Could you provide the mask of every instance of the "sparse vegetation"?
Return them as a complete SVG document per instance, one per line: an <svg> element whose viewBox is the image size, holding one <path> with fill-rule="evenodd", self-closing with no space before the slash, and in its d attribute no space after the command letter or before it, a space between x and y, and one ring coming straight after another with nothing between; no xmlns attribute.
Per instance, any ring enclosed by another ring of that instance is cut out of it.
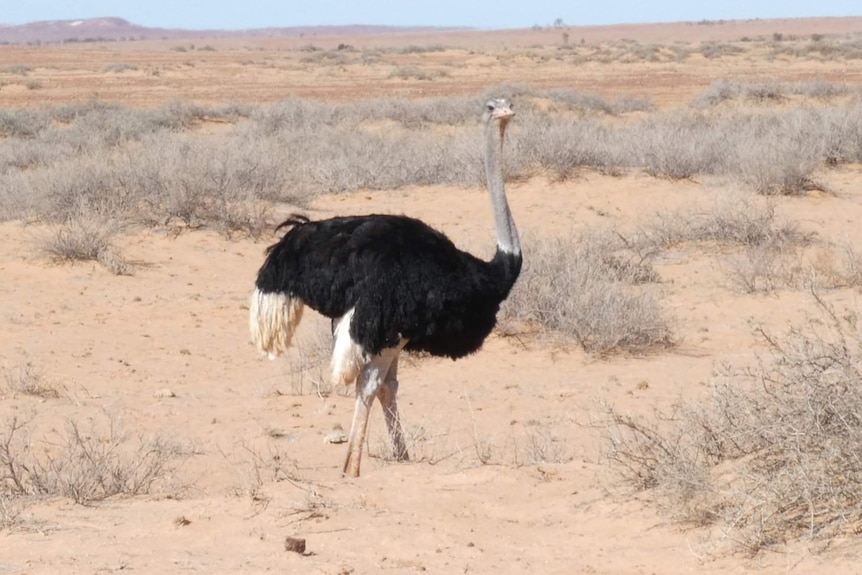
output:
<svg viewBox="0 0 862 575"><path fill-rule="evenodd" d="M9 65L0 67L0 73L12 75L16 75L25 76L32 72L32 68L26 65L22 65Z"/></svg>
<svg viewBox="0 0 862 575"><path fill-rule="evenodd" d="M720 58L739 54L745 51L744 48L734 44L713 42L706 42L701 44L698 50L705 58L710 59Z"/></svg>
<svg viewBox="0 0 862 575"><path fill-rule="evenodd" d="M693 209L680 210L667 213L660 212L652 220L641 225L632 241L648 250L662 249L688 242L712 242L754 247L777 243L804 243L807 238L799 232L795 224L780 221L777 217L775 204L771 201L740 195L729 194L716 200L714 204Z"/></svg>
<svg viewBox="0 0 862 575"><path fill-rule="evenodd" d="M41 240L41 249L56 260L75 261L95 261L100 263L116 275L128 275L131 267L118 252L112 241L120 230L120 223L85 211L79 211L46 235Z"/></svg>
<svg viewBox="0 0 862 575"><path fill-rule="evenodd" d="M548 426L536 425L527 428L523 439L523 455L516 455L523 458L523 462L530 465L546 463L563 463L569 460L564 439L556 435Z"/></svg>
<svg viewBox="0 0 862 575"><path fill-rule="evenodd" d="M121 73L129 71L137 71L138 67L134 65L125 63L112 63L105 65L102 69L102 73Z"/></svg>
<svg viewBox="0 0 862 575"><path fill-rule="evenodd" d="M15 367L8 367L4 370L7 394L13 397L21 395L36 397L46 399L54 399L60 397L61 391L58 385L50 381L37 366L29 361Z"/></svg>
<svg viewBox="0 0 862 575"><path fill-rule="evenodd" d="M216 109L177 103L157 110L135 110L97 103L45 109L0 110L0 130L6 136L0 143L0 215L6 218L35 217L49 221L66 220L75 198L85 197L91 210L105 220L161 225L212 226L226 234L241 232L257 235L265 226L271 201L299 201L319 193L446 183L472 186L481 179L473 125L481 97L410 102L398 99L373 100L345 106L290 99L272 106L253 108L228 105ZM596 96L561 90L538 92L514 85L496 89L519 98L519 113L525 116L512 130L507 169L511 178L545 172L562 181L589 167L610 174L641 168L658 177L681 179L720 175L762 194L796 194L823 187L813 175L818 168L862 160L862 102L812 108L720 114L682 111L658 114L611 124L592 117L597 110L611 116L650 111L648 100L630 98L609 102ZM236 123L219 139L197 137L195 125L216 118ZM373 123L395 121L396 128L382 131L365 127ZM426 130L429 123L454 127L443 133ZM564 117L566 111L588 112L591 117ZM543 111L534 102L551 101L552 107Z"/></svg>
<svg viewBox="0 0 862 575"><path fill-rule="evenodd" d="M350 60L348 56L340 51L329 51L318 50L314 51L310 51L300 59L300 62L308 64L320 64L343 65L349 64Z"/></svg>
<svg viewBox="0 0 862 575"><path fill-rule="evenodd" d="M693 100L693 105L699 107L714 106L726 101L739 99L757 103L773 103L780 102L791 96L799 96L826 100L849 94L851 90L846 86L823 81L804 81L788 83L765 82L745 83L723 79L715 82L706 90Z"/></svg>
<svg viewBox="0 0 862 575"><path fill-rule="evenodd" d="M399 66L392 71L389 77L404 80L411 80L430 81L436 78L445 77L449 75L447 71L438 69L434 70L429 70L415 66Z"/></svg>
<svg viewBox="0 0 862 575"><path fill-rule="evenodd" d="M749 33L744 42L648 42L671 26L629 40L601 41L608 29L544 28L539 34L462 31L438 36L458 47L434 46L431 33L332 37L310 30L301 38L157 38L133 44L96 44L98 34L85 33L73 43L10 48L0 71L0 233L4 239L0 348L0 569L68 572L70 546L88 549L72 570L157 572L219 564L259 571L284 570L283 537L308 536L308 557L291 559L329 572L470 570L563 572L608 564L593 534L629 528L639 532L617 570L685 571L852 572L856 537L862 530L857 480L858 295L862 286L858 194L862 149L859 35L803 34L804 25L691 21L685 37L726 38ZM397 462L379 404L373 407L367 445L378 481L346 483L337 479L354 388L330 383L330 322L311 314L279 362L258 361L243 341L248 289L275 222L298 210L312 218L376 211L420 216L479 257L492 252L477 116L486 98L512 97L517 115L507 134L504 164L514 214L524 233L524 272L482 353L462 362L402 354L401 414L410 463ZM620 501L594 464L604 430L608 460L638 496ZM812 310L807 288L848 309L837 320L827 312L783 335L774 335ZM369 526L393 543L381 555L349 534ZM598 430L582 424L591 398L611 403ZM771 548L753 561L729 556L711 562L709 544L750 552ZM683 525L654 520L649 504L655 504ZM196 454L163 438L190 434ZM113 427L101 410L116 414L130 434ZM423 532L445 524L445 538ZM414 505L422 522L400 513ZM243 540L260 550L247 560ZM100 266L135 277L109 277Z"/></svg>
<svg viewBox="0 0 862 575"><path fill-rule="evenodd" d="M502 321L532 323L571 337L590 353L604 354L622 350L635 351L672 344L670 327L653 293L636 285L656 280L656 276L649 263L627 250L617 238L606 233L593 236L535 240L527 245L524 270L509 298L503 303Z"/></svg>
<svg viewBox="0 0 862 575"><path fill-rule="evenodd" d="M703 403L690 401L650 418L629 416L614 408L608 407L608 458L614 469L635 489L655 489L667 499L669 510L681 519L700 525L720 525L730 540L753 552L794 538L825 539L854 531L862 518L862 480L859 455L862 450L862 422L859 417L862 396L860 392L862 349L854 328L821 303L827 317L826 326L814 322L778 337L762 332L772 356L747 369L726 367Z"/></svg>
<svg viewBox="0 0 862 575"><path fill-rule="evenodd" d="M301 487L310 494L316 494L315 489L302 486L303 481L298 470L296 462L285 452L284 448L270 439L262 448L242 440L237 446L237 451L231 454L222 452L222 456L232 463L236 468L238 476L238 482L234 488L234 494L238 496L248 496L257 509L264 509L269 503L269 498L264 491L266 485L285 481L295 486Z"/></svg>
<svg viewBox="0 0 862 575"><path fill-rule="evenodd" d="M58 432L53 436L37 442L29 434L29 421L13 416L0 423L0 498L10 499L29 496L63 496L81 504L99 501L115 495L133 495L150 493L157 489L167 489L174 494L184 486L169 483L173 474L181 463L189 456L188 450L159 438L132 440L129 435L121 432L113 421L107 422L105 430L96 426L86 429L74 421L68 421L64 432Z"/></svg>
<svg viewBox="0 0 862 575"><path fill-rule="evenodd" d="M324 323L319 323L313 332L303 339L295 341L288 353L287 358L289 367L288 380L291 394L298 395L313 393L322 398L344 390L336 389L332 382L330 362L332 351L332 334L329 326Z"/></svg>
<svg viewBox="0 0 862 575"><path fill-rule="evenodd" d="M429 45L411 45L401 48L394 49L394 52L400 54L421 54L437 52L442 52L448 49L444 46L439 44L433 44Z"/></svg>
<svg viewBox="0 0 862 575"><path fill-rule="evenodd" d="M10 529L18 524L21 520L21 516L23 509L22 503L0 492L0 532L7 529Z"/></svg>

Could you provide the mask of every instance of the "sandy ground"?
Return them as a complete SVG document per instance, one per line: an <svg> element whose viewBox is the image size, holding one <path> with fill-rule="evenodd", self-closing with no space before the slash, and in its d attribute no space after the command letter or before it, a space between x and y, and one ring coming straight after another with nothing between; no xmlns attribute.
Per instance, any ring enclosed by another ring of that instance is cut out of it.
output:
<svg viewBox="0 0 862 575"><path fill-rule="evenodd" d="M4 331L0 332L1 361L10 366L29 360L66 391L57 400L10 396L0 402L4 414L30 415L38 427L62 429L65 421L117 419L130 433L158 433L194 447L194 454L178 472L178 482L190 486L173 497L140 496L83 507L61 499L30 504L19 527L0 533L0 573L82 573L126 569L152 573L293 571L330 573L369 572L377 570L451 572L634 573L853 572L859 555L856 545L839 546L840 552L813 554L802 545L752 558L710 555L716 536L674 524L642 498L627 496L601 461L602 432L588 424L599 414L601 399L638 412L701 393L718 361L750 358L754 324L781 329L811 305L804 294L742 295L729 288L716 256L691 250L662 265L666 306L682 344L675 350L647 357L595 360L570 347L549 344L532 336L491 338L480 354L458 362L430 359L409 360L402 368L402 409L415 462L396 464L382 460L387 438L379 409L374 411L369 452L361 478L352 482L338 477L345 446L323 444L324 435L350 421L352 398L337 394L321 397L289 371L290 360L258 360L246 337L246 299L265 243L226 240L207 232L185 233L176 238L143 231L126 239L125 252L137 263L133 277L114 277L95 264L52 265L31 255L36 229L11 222L0 226L2 290ZM697 202L710 192L697 184L674 185L641 176L624 179L592 176L563 186L537 181L512 187L513 209L524 230L561 229L599 207L623 221L644 210L658 210L664 202ZM316 203L314 215L384 211L416 215L447 230L458 243L479 253L491 250L489 210L482 190L434 188L323 198ZM786 200L786 213L805 212L808 227L837 230L832 222L862 217L859 173L846 173L847 183L833 197ZM283 551L284 536L306 537L309 555L302 557ZM313 316L305 320L299 338L313 339L321 328ZM532 463L536 449L546 449L559 463ZM277 456L292 481L280 480L272 470ZM457 201L462 208L456 217L442 207ZM835 301L855 301L856 293L838 293ZM491 464L482 465L477 449L488 450ZM165 388L176 397L156 397Z"/></svg>
<svg viewBox="0 0 862 575"><path fill-rule="evenodd" d="M247 340L247 298L268 240L227 239L205 230L176 235L137 230L122 239L122 251L135 264L132 276L113 276L97 264L53 265L34 250L42 228L11 221L0 226L0 364L8 370L31 362L61 394L53 399L0 393L0 420L15 416L30 420L34 437L49 437L75 420L84 429L102 429L112 420L133 438L158 434L184 446L189 456L154 495L116 498L85 507L62 498L28 502L13 528L0 530L0 573L235 573L284 572L339 574L376 572L669 574L674 573L859 573L860 544L840 539L829 548L803 542L752 556L714 552L725 547L720 534L676 523L646 495L630 495L602 461L603 431L593 425L603 400L639 414L703 393L719 362L745 363L759 348L755 327L780 330L817 312L810 296L796 290L745 296L730 284L723 251L705 245L678 248L659 260L661 301L680 343L674 349L639 357L590 358L571 345L550 342L530 333L490 338L481 352L460 362L418 357L402 363L400 401L413 462L387 461L385 425L376 405L361 479L340 478L345 446L323 443L329 432L349 425L354 402L348 393L317 394L321 369L294 370L305 356L295 355L273 362L258 357ZM618 178L588 173L571 182L554 183L539 179L510 185L511 207L526 238L610 225L629 227L659 211L707 204L716 195L716 182L668 182L637 174ZM318 198L308 212L315 216L375 212L407 213L445 230L459 246L486 257L494 249L488 197L478 188L431 187ZM829 193L777 200L779 214L822 239L857 243L862 239L862 167L852 166L823 174ZM300 330L298 346L310 355L327 324L309 313ZM827 296L836 306L859 307L856 290L834 290ZM594 74L621 85L634 69L610 66ZM304 557L283 550L287 535L308 540ZM704 80L720 73L707 65L683 70ZM829 76L832 65L813 63L800 74ZM641 88L652 77L649 63L638 70ZM68 94L51 86L49 96L44 101L62 101ZM2 88L0 106L22 104ZM180 85L165 91L174 98L187 94ZM12 62L24 48L0 53ZM676 76L686 94L696 89ZM147 105L162 98L148 91ZM509 73L496 70L489 83ZM861 73L858 63L847 74Z"/></svg>

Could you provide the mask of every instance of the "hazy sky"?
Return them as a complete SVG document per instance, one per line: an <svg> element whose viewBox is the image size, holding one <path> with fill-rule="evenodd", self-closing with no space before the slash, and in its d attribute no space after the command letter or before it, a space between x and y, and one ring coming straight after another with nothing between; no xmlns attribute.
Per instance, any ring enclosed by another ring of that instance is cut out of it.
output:
<svg viewBox="0 0 862 575"><path fill-rule="evenodd" d="M427 0L420 1L396 0L68 0L0 0L0 23L14 24L37 20L68 19L115 16L146 26L203 29L231 29L275 26L280 27L304 25L359 24L461 26L483 28L509 28L551 24L558 17L571 26L632 22L684 21L786 17L862 15L862 0L721 0L710 2L687 0Z"/></svg>

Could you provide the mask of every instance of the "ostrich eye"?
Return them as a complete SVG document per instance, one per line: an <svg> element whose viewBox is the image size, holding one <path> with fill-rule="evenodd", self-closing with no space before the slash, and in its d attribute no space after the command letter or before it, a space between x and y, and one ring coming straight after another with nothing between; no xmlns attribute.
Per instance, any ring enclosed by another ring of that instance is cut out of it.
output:
<svg viewBox="0 0 862 575"><path fill-rule="evenodd" d="M488 103L487 105L487 109L488 111L492 111L496 108L495 107L492 103Z"/></svg>

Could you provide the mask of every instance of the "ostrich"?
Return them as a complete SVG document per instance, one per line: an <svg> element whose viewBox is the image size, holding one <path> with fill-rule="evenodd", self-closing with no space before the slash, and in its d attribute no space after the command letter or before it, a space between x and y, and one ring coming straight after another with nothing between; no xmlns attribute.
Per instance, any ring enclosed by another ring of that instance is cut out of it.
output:
<svg viewBox="0 0 862 575"><path fill-rule="evenodd" d="M514 115L511 104L505 99L488 100L483 117L485 171L496 223L497 249L492 261L484 261L457 248L449 238L417 219L389 214L340 217L316 221L295 214L275 229L288 229L281 240L267 248L265 261L259 271L250 303L250 331L256 348L273 359L288 347L305 305L332 319L334 341L332 359L333 380L348 383L356 380L356 400L343 475L358 477L370 408L376 397L381 403L396 459L409 459L399 418L396 398L399 384L397 376L398 355L403 349L458 359L478 350L495 325L499 305L508 295L521 269L522 259L519 238L505 195L502 165L502 146L507 124Z"/></svg>

